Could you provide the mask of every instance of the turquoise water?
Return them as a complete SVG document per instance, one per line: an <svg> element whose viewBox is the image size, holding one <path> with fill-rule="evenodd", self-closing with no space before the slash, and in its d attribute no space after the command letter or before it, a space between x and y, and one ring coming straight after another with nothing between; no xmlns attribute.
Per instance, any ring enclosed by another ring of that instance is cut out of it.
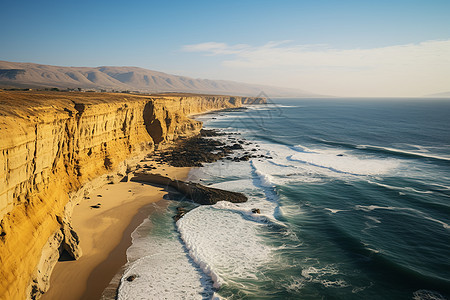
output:
<svg viewBox="0 0 450 300"><path fill-rule="evenodd" d="M237 137L253 142L244 151L270 156L274 159L254 158L247 162L217 162L191 172L191 180L201 180L205 184L246 193L249 197L249 203L237 205L221 203L211 207L197 207L178 222L172 232L181 244L193 267L208 279L201 282L205 290L215 290L213 297L231 299L447 299L450 291L450 101L375 99L361 101L337 99L277 99L267 105L253 106L248 109L202 116L206 128L217 128L241 134ZM261 215L251 213L251 208L260 208ZM166 218L168 223L173 210L168 210ZM198 299L212 297L204 292Z"/></svg>

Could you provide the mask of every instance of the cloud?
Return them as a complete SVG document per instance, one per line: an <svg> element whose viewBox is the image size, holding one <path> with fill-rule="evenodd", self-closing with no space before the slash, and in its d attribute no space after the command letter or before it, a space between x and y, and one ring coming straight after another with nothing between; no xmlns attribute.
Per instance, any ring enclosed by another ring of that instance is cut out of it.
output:
<svg viewBox="0 0 450 300"><path fill-rule="evenodd" d="M182 50L186 52L204 52L210 55L222 55L237 54L241 53L247 49L251 47L245 44L241 44L230 46L224 43L211 42L202 43L191 45L187 45L183 46Z"/></svg>
<svg viewBox="0 0 450 300"><path fill-rule="evenodd" d="M295 45L291 41L269 42L261 46L252 46L244 44L230 45L223 43L211 42L184 46L182 50L192 52L200 52L206 55L222 56L221 65L226 69L255 74L254 70L265 70L278 76L285 74L284 81L274 77L275 82L296 82L305 81L304 75L310 75L306 82L315 87L320 85L324 90L344 92L350 88L348 82L352 81L361 85L360 92L365 92L361 89L365 87L372 94L375 89L383 89L393 95L424 93L450 90L450 85L446 79L450 78L450 40L432 40L424 42L367 49L338 49L325 45ZM408 94L408 85L410 89Z"/></svg>
<svg viewBox="0 0 450 300"><path fill-rule="evenodd" d="M225 43L211 42L207 42L203 43L188 45L182 46L182 50L186 52L202 52L208 55L228 55L233 54L245 56L245 54L252 53L256 48L252 47L247 44L243 44L229 45ZM261 47L262 49L268 48L272 48L291 42L289 39L285 41L281 41L275 42L272 41Z"/></svg>

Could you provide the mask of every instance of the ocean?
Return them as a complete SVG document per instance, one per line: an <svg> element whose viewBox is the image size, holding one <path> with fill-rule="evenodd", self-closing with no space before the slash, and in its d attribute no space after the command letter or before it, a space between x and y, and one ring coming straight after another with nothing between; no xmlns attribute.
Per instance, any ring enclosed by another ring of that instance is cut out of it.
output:
<svg viewBox="0 0 450 300"><path fill-rule="evenodd" d="M166 200L165 205L158 204L154 212L133 234L133 245L127 250L128 262L119 290L119 299L449 299L450 290L450 101L427 99L274 99L263 105L199 116L205 127L220 129L230 134L219 138L231 142L235 139L245 139L244 150L257 156L247 161L219 161L191 171L189 179L209 186L246 193L250 200L242 204L220 202L212 206L201 206L177 200ZM172 218L180 205L193 209L175 224ZM138 276L132 282L125 279L132 275ZM259 209L261 214L253 213L251 209ZM261 154L272 158L259 158Z"/></svg>

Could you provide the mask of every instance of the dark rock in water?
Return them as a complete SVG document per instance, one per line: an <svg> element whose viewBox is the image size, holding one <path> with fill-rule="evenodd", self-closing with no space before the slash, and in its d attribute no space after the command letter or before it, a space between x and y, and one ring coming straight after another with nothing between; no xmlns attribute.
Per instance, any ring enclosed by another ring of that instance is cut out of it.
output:
<svg viewBox="0 0 450 300"><path fill-rule="evenodd" d="M237 156L234 160L235 161L248 161L250 159L250 155L245 155L243 156L238 158Z"/></svg>
<svg viewBox="0 0 450 300"><path fill-rule="evenodd" d="M231 146L226 145L221 141L209 138L214 136L225 135L226 133L215 131L217 130L207 130L203 129L198 136L179 141L177 145L170 149L158 152L160 162L161 161L166 162L173 166L180 167L200 167L204 165L201 163L209 163L217 161L223 158L234 151L243 149L239 143L235 143ZM228 137L230 141L236 141L236 139L229 136Z"/></svg>
<svg viewBox="0 0 450 300"><path fill-rule="evenodd" d="M252 213L260 214L260 209L254 208L252 209Z"/></svg>
<svg viewBox="0 0 450 300"><path fill-rule="evenodd" d="M185 215L185 212L180 212L178 213L174 216L173 217L174 221L176 222L180 219Z"/></svg>
<svg viewBox="0 0 450 300"><path fill-rule="evenodd" d="M137 277L137 275L131 275L127 277L126 280L130 282L134 281Z"/></svg>
<svg viewBox="0 0 450 300"><path fill-rule="evenodd" d="M174 216L173 217L174 221L176 222L184 216L188 211L185 207L179 206L181 207L177 207L177 214Z"/></svg>
<svg viewBox="0 0 450 300"><path fill-rule="evenodd" d="M98 194L97 197L102 197L102 195Z"/></svg>
<svg viewBox="0 0 450 300"><path fill-rule="evenodd" d="M211 129L210 130L206 129L201 129L200 132L200 136L203 137L212 137L225 135L225 133L217 130Z"/></svg>
<svg viewBox="0 0 450 300"><path fill-rule="evenodd" d="M180 212L186 212L187 211L186 208L182 207L177 207L177 211Z"/></svg>
<svg viewBox="0 0 450 300"><path fill-rule="evenodd" d="M173 180L167 177L157 174L153 174L138 172L132 179L132 181L148 182L174 188L191 200L196 203L204 205L210 205L215 204L219 201L226 201L234 203L240 203L245 202L249 199L242 193L234 192L213 188L207 187L197 183L186 182L177 180Z"/></svg>
<svg viewBox="0 0 450 300"><path fill-rule="evenodd" d="M339 154L336 156L341 156L339 157L345 156L343 154Z"/></svg>
<svg viewBox="0 0 450 300"><path fill-rule="evenodd" d="M100 202L99 204L90 206L92 208L100 208L101 206Z"/></svg>

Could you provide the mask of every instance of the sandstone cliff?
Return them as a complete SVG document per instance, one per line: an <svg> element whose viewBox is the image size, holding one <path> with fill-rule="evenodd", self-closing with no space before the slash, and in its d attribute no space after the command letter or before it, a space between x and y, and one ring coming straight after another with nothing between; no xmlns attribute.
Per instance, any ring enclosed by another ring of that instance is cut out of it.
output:
<svg viewBox="0 0 450 300"><path fill-rule="evenodd" d="M96 185L119 178L131 170L140 157L152 151L156 145L164 145L180 136L193 135L201 129L201 122L189 119L189 115L211 110L238 107L245 103L265 101L260 99L224 96L190 95L175 94L142 96L99 93L72 93L12 92L0 91L0 299L36 299L48 288L48 278L63 249L76 260L81 254L78 244L78 237L71 227L70 218L73 206L83 198L84 192Z"/></svg>

